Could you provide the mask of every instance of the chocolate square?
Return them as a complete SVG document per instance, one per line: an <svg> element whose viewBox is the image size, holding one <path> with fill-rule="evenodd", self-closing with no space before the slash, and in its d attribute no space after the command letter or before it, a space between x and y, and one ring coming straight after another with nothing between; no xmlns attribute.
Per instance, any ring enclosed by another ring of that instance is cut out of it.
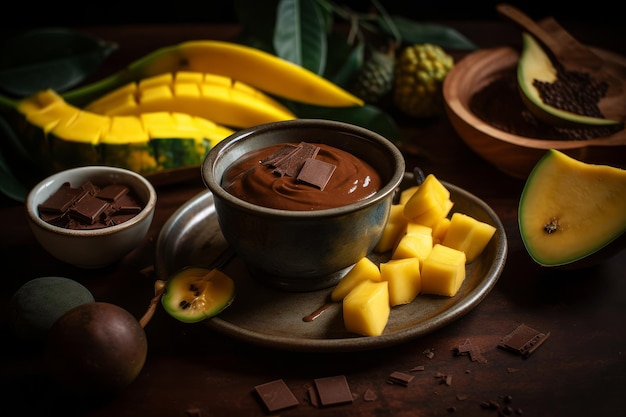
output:
<svg viewBox="0 0 626 417"><path fill-rule="evenodd" d="M327 406L349 403L353 403L353 397L345 376L343 374L338 376L328 377L315 379L314 381L318 394L321 406Z"/></svg>
<svg viewBox="0 0 626 417"><path fill-rule="evenodd" d="M90 195L86 195L69 210L69 215L81 221L91 224L95 223L99 215L104 212L109 205L106 201L97 198Z"/></svg>
<svg viewBox="0 0 626 417"><path fill-rule="evenodd" d="M282 379L277 380L256 386L255 385L255 390L263 402L269 412L273 412L296 406L300 403L299 402L292 392Z"/></svg>
<svg viewBox="0 0 626 417"><path fill-rule="evenodd" d="M48 197L45 201L38 206L39 210L43 212L54 213L64 213L70 208L72 204L84 195L85 191L81 188L72 188L69 182L66 182L54 193Z"/></svg>
<svg viewBox="0 0 626 417"><path fill-rule="evenodd" d="M114 202L116 201L129 192L129 188L127 186L120 184L112 184L106 186L97 193L96 197L110 202Z"/></svg>
<svg viewBox="0 0 626 417"><path fill-rule="evenodd" d="M310 158L305 161L296 179L316 187L323 191L336 169L336 165L319 160Z"/></svg>

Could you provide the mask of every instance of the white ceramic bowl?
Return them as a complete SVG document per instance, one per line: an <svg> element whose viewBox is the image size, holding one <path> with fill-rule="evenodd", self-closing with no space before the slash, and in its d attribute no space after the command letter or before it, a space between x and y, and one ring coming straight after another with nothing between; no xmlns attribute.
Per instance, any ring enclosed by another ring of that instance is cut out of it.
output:
<svg viewBox="0 0 626 417"><path fill-rule="evenodd" d="M85 166L62 171L49 176L33 187L26 199L26 209L31 230L42 247L57 259L81 268L95 268L107 266L119 260L139 246L147 233L153 218L157 195L151 183L142 176L130 170L106 166ZM49 224L39 216L39 205L60 188L62 184L68 182L75 188L89 181L100 187L107 184L117 183L126 185L132 190L143 205L143 209L133 218L117 225L92 230L74 230Z"/></svg>

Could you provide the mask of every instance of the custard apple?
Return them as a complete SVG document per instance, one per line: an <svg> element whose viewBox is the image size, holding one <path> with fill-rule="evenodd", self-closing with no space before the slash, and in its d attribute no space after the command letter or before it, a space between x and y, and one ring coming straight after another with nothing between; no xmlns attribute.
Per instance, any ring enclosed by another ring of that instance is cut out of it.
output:
<svg viewBox="0 0 626 417"><path fill-rule="evenodd" d="M410 116L423 118L436 116L442 113L444 109L442 91L443 81L446 75L454 67L454 59L439 46L430 44L414 44L403 48L398 57L395 69L395 78L393 90L393 102L396 107Z"/></svg>
<svg viewBox="0 0 626 417"><path fill-rule="evenodd" d="M395 60L395 56L393 51L387 52L376 50L372 50L367 58L349 90L355 95L360 98L365 102L371 104L377 104L391 92L393 87Z"/></svg>

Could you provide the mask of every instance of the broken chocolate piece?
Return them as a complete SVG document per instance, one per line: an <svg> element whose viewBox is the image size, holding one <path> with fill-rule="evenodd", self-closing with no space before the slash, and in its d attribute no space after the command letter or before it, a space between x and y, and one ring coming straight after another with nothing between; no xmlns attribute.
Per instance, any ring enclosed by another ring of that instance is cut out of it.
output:
<svg viewBox="0 0 626 417"><path fill-rule="evenodd" d="M310 158L305 161L296 179L316 187L323 191L336 169L336 165L331 164L320 160Z"/></svg>
<svg viewBox="0 0 626 417"><path fill-rule="evenodd" d="M120 184L112 184L106 186L96 194L96 197L105 200L109 202L114 202L118 200L129 192L129 188L127 186Z"/></svg>
<svg viewBox="0 0 626 417"><path fill-rule="evenodd" d="M349 403L353 403L353 397L345 376L343 374L338 376L319 378L314 380L321 406L328 406Z"/></svg>
<svg viewBox="0 0 626 417"><path fill-rule="evenodd" d="M274 153L262 159L260 162L262 165L275 167L293 152L296 148L296 146L291 144L287 144Z"/></svg>
<svg viewBox="0 0 626 417"><path fill-rule="evenodd" d="M320 147L304 142L300 142L298 146L294 148L292 152L279 161L275 163L275 168L273 172L281 176L285 175L293 177L297 177L306 160L310 158L315 159L319 151Z"/></svg>
<svg viewBox="0 0 626 417"><path fill-rule="evenodd" d="M401 385L407 387L409 384L414 378L414 376L401 372L396 371L394 372L388 376L387 381L388 383Z"/></svg>
<svg viewBox="0 0 626 417"><path fill-rule="evenodd" d="M38 206L40 211L50 213L65 213L71 206L77 200L84 195L84 191L79 188L72 188L69 182L66 182L54 193Z"/></svg>
<svg viewBox="0 0 626 417"><path fill-rule="evenodd" d="M540 346L545 342L550 335L550 333L544 334L522 323L517 328L507 335L502 338L498 346L503 349L516 353L525 357L529 356Z"/></svg>
<svg viewBox="0 0 626 417"><path fill-rule="evenodd" d="M469 354L470 359L475 362L483 363L487 363L487 361L482 354L482 349L478 346L474 345L469 339L466 339L464 343L458 346L453 348L457 355L465 355Z"/></svg>
<svg viewBox="0 0 626 417"><path fill-rule="evenodd" d="M88 224L94 224L98 218L110 204L105 201L101 200L88 194L78 201L69 211L69 215Z"/></svg>
<svg viewBox="0 0 626 417"><path fill-rule="evenodd" d="M256 386L255 385L255 390L263 402L269 412L273 412L296 406L300 403L299 402L292 392L282 379L277 380Z"/></svg>

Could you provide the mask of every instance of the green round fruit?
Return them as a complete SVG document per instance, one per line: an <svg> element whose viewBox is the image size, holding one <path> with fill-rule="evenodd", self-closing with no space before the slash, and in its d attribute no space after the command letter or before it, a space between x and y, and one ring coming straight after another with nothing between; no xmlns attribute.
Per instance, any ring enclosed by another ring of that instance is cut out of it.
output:
<svg viewBox="0 0 626 417"><path fill-rule="evenodd" d="M102 302L93 302L80 305L69 311L56 321L50 330L45 352L46 365L52 379L73 394L83 397L99 398L117 393L134 381L144 366L147 354L147 339L143 328L135 318L126 310L114 304Z"/></svg>
<svg viewBox="0 0 626 417"><path fill-rule="evenodd" d="M225 273L217 269L210 270L202 267L189 267L181 270L167 281L164 296L160 299L166 311L173 317L180 321L188 323L195 323L212 317L220 313L231 304L235 296L235 285L233 280Z"/></svg>
<svg viewBox="0 0 626 417"><path fill-rule="evenodd" d="M24 339L34 341L43 341L54 322L70 309L82 304L95 301L93 295L85 286L69 278L50 276L32 279L21 286L12 296L10 302L10 315L12 324L17 336Z"/></svg>

